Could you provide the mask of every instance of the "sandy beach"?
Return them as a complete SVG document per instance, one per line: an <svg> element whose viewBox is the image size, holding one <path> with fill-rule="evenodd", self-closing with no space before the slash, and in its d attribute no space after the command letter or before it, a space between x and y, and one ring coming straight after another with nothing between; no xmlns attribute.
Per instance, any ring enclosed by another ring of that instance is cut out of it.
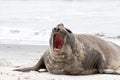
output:
<svg viewBox="0 0 120 80"><path fill-rule="evenodd" d="M40 46L36 45L38 46L32 45L16 45L8 44L10 45L5 44L1 44L0 47L0 56L1 54L0 59L0 80L69 80L67 79L72 80L101 80L118 80L120 79L120 75L104 74L87 75L72 76L70 75L59 75L51 74L48 72L38 72L34 71L28 72L21 72L13 71L13 69L20 67L25 67L35 65L38 60L44 52L48 47L49 46L38 45ZM118 39L105 39L111 41L119 45L120 45L120 40Z"/></svg>

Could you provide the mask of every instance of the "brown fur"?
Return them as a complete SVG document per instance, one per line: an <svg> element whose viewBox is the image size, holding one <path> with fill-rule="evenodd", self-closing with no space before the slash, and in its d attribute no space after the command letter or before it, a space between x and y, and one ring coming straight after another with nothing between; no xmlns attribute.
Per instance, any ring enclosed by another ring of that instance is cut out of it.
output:
<svg viewBox="0 0 120 80"><path fill-rule="evenodd" d="M47 70L49 72L55 74L68 74L72 75L87 74L104 73L116 74L120 74L120 70L119 72L120 66L120 47L117 45L113 43L106 41L95 36L84 34L76 35L72 33L73 32L66 28L65 28L63 24L60 24L56 26L58 27L53 28L50 40L50 46L49 48L44 54L38 62L34 67L32 67L21 69L15 69L18 71L28 71L33 70L37 71L42 68ZM59 33L63 34L65 36L64 40L64 44L62 48L58 51L57 52L53 50L53 36L56 32Z"/></svg>

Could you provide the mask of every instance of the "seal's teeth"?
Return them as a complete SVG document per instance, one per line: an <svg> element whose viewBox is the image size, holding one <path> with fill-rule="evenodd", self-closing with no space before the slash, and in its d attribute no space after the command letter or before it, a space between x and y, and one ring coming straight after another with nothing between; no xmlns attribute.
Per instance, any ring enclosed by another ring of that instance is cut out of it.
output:
<svg viewBox="0 0 120 80"><path fill-rule="evenodd" d="M59 51L61 49L54 48L54 51Z"/></svg>

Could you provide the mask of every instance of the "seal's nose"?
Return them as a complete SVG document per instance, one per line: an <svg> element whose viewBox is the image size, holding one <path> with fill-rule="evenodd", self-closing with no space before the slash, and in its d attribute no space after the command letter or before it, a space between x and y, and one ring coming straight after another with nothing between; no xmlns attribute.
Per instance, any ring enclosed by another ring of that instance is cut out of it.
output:
<svg viewBox="0 0 120 80"><path fill-rule="evenodd" d="M54 31L59 32L60 30L60 28L54 28Z"/></svg>

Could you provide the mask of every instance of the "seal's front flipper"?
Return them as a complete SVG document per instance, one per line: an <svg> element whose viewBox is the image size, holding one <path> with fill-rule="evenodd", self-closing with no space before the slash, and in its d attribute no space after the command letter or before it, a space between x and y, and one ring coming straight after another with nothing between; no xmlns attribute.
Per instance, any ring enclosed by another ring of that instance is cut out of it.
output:
<svg viewBox="0 0 120 80"><path fill-rule="evenodd" d="M120 69L112 70L114 69L105 69L101 72L104 74L116 74L120 75Z"/></svg>
<svg viewBox="0 0 120 80"><path fill-rule="evenodd" d="M24 68L12 70L15 71L19 71L24 72L35 71L34 67L27 67L29 68Z"/></svg>
<svg viewBox="0 0 120 80"><path fill-rule="evenodd" d="M46 69L44 62L44 58L43 57L45 56L43 55L36 65L33 67L24 68L12 70L15 71L27 72L32 71L39 71L39 69Z"/></svg>

